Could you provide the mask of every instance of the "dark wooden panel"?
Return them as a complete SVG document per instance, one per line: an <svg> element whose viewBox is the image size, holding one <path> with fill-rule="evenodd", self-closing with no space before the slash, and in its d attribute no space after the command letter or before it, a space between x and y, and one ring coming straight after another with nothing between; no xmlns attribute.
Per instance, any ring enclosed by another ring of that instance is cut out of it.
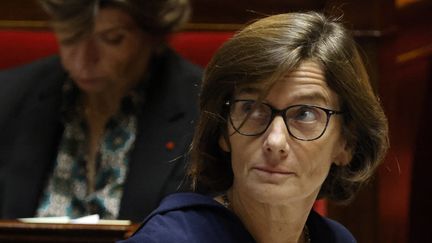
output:
<svg viewBox="0 0 432 243"><path fill-rule="evenodd" d="M332 13L337 16L343 16L347 23L350 23L351 27L356 29L364 35L382 35L382 31L388 32L392 25L385 20L392 19L382 13L392 13L393 2L389 0L375 1L371 0L365 1L327 0L294 0L290 1L282 0L238 0L234 1L230 0L191 0L193 7L193 15L190 24L185 28L192 29L218 29L231 30L240 28L244 24L258 18L268 15L286 12L295 11L317 10ZM35 0L5 0L0 2L0 27L26 27L35 28L46 27L46 23L42 22L46 20L46 16L38 6Z"/></svg>
<svg viewBox="0 0 432 243"><path fill-rule="evenodd" d="M57 243L61 242L66 243L90 242L107 243L113 243L119 240L126 239L140 226L136 224L130 225L117 225L85 224L68 224L40 223L23 223L18 221L8 220L9 221L2 220L0 223L0 242L20 243L29 242L49 243L47 242Z"/></svg>
<svg viewBox="0 0 432 243"><path fill-rule="evenodd" d="M328 203L328 208L327 210L330 217L342 223L354 236L359 243L377 243L378 231L378 222L376 202L376 195L378 194L377 190L376 181L372 181L369 185L362 189L356 197L355 200L347 205L340 205L332 203Z"/></svg>
<svg viewBox="0 0 432 243"><path fill-rule="evenodd" d="M320 0L307 0L303 1L299 0L288 1L284 0L266 0L265 3L261 0L240 0L232 1L210 0L192 0L193 4L193 15L192 22L197 23L209 23L242 24L254 19L260 18L264 16L285 12L315 9L323 9L326 1Z"/></svg>
<svg viewBox="0 0 432 243"><path fill-rule="evenodd" d="M432 207L432 185L431 181L432 161L432 155L431 151L432 145L432 98L430 97L432 94L432 57L429 58L428 72L426 94L427 92L427 97L424 103L420 108L422 117L419 129L419 136L416 144L413 171L411 199L410 212L411 216L410 221L410 242L432 242L432 232L430 229L430 220L432 217L431 205Z"/></svg>
<svg viewBox="0 0 432 243"><path fill-rule="evenodd" d="M339 15L343 14L347 24L352 29L365 32L363 35L376 36L381 36L390 32L394 31L395 25L394 21L395 9L393 0L385 0L375 1L371 0L365 1L355 1L335 0L327 1L326 10L335 13L335 15Z"/></svg>
<svg viewBox="0 0 432 243"><path fill-rule="evenodd" d="M35 0L14 0L12 1L8 0L4 0L0 2L0 15L2 20L46 20L46 15L40 8Z"/></svg>
<svg viewBox="0 0 432 243"><path fill-rule="evenodd" d="M356 200L350 205L346 207L329 206L329 214L349 227L359 240L359 242L389 242L396 243L419 242L430 242L432 233L427 229L429 224L425 224L432 216L430 212L432 186L427 186L429 168L423 164L430 162L431 143L422 137L430 133L426 129L423 133L421 124L425 124L427 110L431 109L429 98L432 93L431 87L432 34L431 1L419 1L414 4L407 5L403 8L393 8L396 12L382 14L393 19L382 22L378 26L390 26L394 24L397 28L375 38L371 35L359 38L360 44L368 57L368 61L372 70L372 79L377 86L389 120L391 148L375 180L369 187L362 191ZM367 14L371 18L371 22L380 21L380 17ZM419 151L423 151L423 156Z"/></svg>
<svg viewBox="0 0 432 243"><path fill-rule="evenodd" d="M415 159L415 146L417 142L419 131L419 126L421 122L424 102L427 96L427 76L429 72L429 63L424 59L417 59L417 60L394 66L392 79L387 79L386 83L381 84L381 91L390 126L391 147L386 160L379 172L378 216L381 242L408 242L408 233L410 218L410 207L411 181L414 176L412 167L416 163Z"/></svg>

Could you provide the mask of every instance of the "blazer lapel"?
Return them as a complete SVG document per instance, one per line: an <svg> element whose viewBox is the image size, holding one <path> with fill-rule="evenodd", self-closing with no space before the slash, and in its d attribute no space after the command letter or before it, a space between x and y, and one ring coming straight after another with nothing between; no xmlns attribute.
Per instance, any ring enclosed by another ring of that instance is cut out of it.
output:
<svg viewBox="0 0 432 243"><path fill-rule="evenodd" d="M59 136L62 128L60 121L61 85L62 82L57 75L55 80L45 80L51 85L41 93L36 91L27 98L24 106L18 117L16 117L14 127L17 128L14 134L13 143L8 172L6 176L4 191L5 198L3 207L4 217L8 218L29 217L33 217L37 206L41 191L44 187L44 183L54 159L56 149ZM63 75L59 76L64 79Z"/></svg>
<svg viewBox="0 0 432 243"><path fill-rule="evenodd" d="M131 219L135 221L142 221L159 203L162 198L168 194L178 190L183 179L186 165L186 155L193 133L194 126L193 121L197 116L198 85L193 83L199 80L201 72L197 69L186 69L184 61L177 56L170 54L163 70L159 70L151 79L147 97L142 114L139 118L138 136L130 160L128 176L124 190L119 217Z"/></svg>

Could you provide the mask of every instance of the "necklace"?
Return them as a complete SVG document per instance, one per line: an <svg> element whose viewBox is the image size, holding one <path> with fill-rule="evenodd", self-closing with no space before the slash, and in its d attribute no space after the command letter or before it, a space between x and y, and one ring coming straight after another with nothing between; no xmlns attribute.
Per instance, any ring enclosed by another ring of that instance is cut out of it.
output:
<svg viewBox="0 0 432 243"><path fill-rule="evenodd" d="M222 204L225 208L230 209L230 202L226 192L221 195L222 200ZM309 229L305 223L304 228L303 232L304 234L305 243L311 243L311 241Z"/></svg>
<svg viewBox="0 0 432 243"><path fill-rule="evenodd" d="M304 228L304 238L306 243L311 243L311 241L309 229L307 225L305 223Z"/></svg>
<svg viewBox="0 0 432 243"><path fill-rule="evenodd" d="M225 193L221 195L222 199L222 204L225 208L229 209L230 207L230 202L226 193Z"/></svg>

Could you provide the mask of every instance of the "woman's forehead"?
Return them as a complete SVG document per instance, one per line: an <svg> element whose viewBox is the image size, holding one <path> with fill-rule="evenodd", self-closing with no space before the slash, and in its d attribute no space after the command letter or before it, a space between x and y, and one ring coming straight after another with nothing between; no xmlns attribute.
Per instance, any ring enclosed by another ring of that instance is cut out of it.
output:
<svg viewBox="0 0 432 243"><path fill-rule="evenodd" d="M322 66L314 62L302 62L300 65L291 71L287 71L273 81L265 80L251 84L244 84L236 88L234 95L237 99L239 96L268 101L272 101L276 96L279 100L282 96L289 103L295 102L318 103L322 105L338 106L338 95L328 86Z"/></svg>
<svg viewBox="0 0 432 243"><path fill-rule="evenodd" d="M312 79L324 80L325 82L325 74L323 66L319 63L315 61L308 60L300 63L297 67L292 70L287 72L284 76L285 78L306 77Z"/></svg>
<svg viewBox="0 0 432 243"><path fill-rule="evenodd" d="M248 81L238 84L237 83L233 94L237 95L246 93L253 94L259 94L264 92L268 92L271 88L279 82L289 80L298 80L306 82L322 82L326 83L326 78L323 66L319 62L309 60L305 60L291 70L288 70L284 72L279 72L283 75L276 76L273 74L258 80L252 81Z"/></svg>

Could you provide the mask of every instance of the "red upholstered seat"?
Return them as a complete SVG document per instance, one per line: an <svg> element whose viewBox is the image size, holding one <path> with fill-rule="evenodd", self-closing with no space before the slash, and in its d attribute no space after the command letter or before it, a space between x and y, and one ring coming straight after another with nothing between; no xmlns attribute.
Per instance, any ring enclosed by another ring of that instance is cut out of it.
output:
<svg viewBox="0 0 432 243"><path fill-rule="evenodd" d="M207 65L213 55L220 46L227 40L233 36L233 32L209 32L181 32L177 33L171 37L169 41L171 46L180 54L187 59L196 64L203 66Z"/></svg>
<svg viewBox="0 0 432 243"><path fill-rule="evenodd" d="M53 54L58 51L58 46L56 43L56 39L52 32L48 31L31 31L27 30L23 31L15 30L0 30L0 69L3 69L27 63L39 58ZM179 53L187 59L196 64L203 66L207 64L211 57L221 44L232 36L234 32L211 32L207 31L199 32L192 32L188 31L177 33L170 37L169 41L172 47Z"/></svg>
<svg viewBox="0 0 432 243"><path fill-rule="evenodd" d="M58 49L54 35L50 32L28 31L2 30L0 32L0 69L12 67L30 62L36 59L56 53Z"/></svg>

